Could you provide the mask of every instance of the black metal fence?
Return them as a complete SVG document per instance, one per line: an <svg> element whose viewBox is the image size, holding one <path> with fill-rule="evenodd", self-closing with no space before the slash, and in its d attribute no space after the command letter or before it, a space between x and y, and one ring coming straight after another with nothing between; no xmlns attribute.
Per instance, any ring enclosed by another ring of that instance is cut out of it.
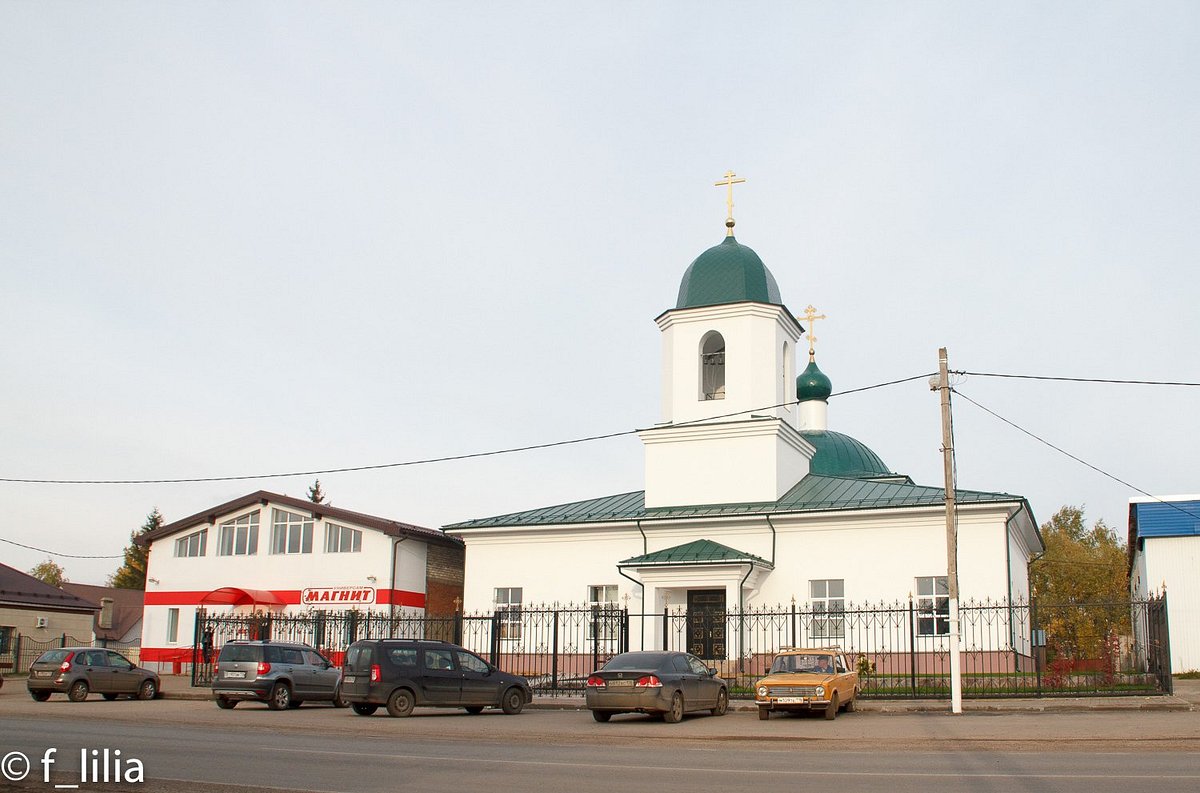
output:
<svg viewBox="0 0 1200 793"><path fill-rule="evenodd" d="M192 669L193 686L210 684L213 662L225 642L238 639L267 639L302 642L321 649L336 665L351 642L365 638L424 638L450 641L470 649L506 671L527 676L536 692L553 695L581 692L588 674L619 652L641 649L686 650L700 656L732 684L731 695L751 698L755 681L765 674L776 651L787 646L838 646L858 669L864 698L948 698L950 694L949 607L910 599L890 604L849 605L837 610L798 605L733 612L670 609L641 615L623 609L580 606L548 606L445 616L350 612L244 615L197 612ZM1171 691L1169 638L1166 631L1166 595L1143 601L1097 604L1056 604L1017 602L966 602L959 607L960 659L964 697L1142 694Z"/></svg>
<svg viewBox="0 0 1200 793"><path fill-rule="evenodd" d="M139 663L140 649L140 642L121 642L98 639L94 642L91 636L81 638L65 634L61 634L49 639L37 639L30 636L14 633L9 638L7 643L0 646L0 674L15 674L28 672L30 665L44 652L49 649L73 646L105 646L122 653L135 663Z"/></svg>

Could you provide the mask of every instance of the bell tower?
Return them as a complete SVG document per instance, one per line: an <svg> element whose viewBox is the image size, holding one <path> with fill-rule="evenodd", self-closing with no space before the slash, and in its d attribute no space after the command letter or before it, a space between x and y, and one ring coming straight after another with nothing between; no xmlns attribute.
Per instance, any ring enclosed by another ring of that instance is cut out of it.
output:
<svg viewBox="0 0 1200 793"><path fill-rule="evenodd" d="M729 189L726 239L698 256L683 275L676 306L655 319L662 335L662 423L640 433L646 456L646 507L659 507L776 501L806 474L815 448L801 436L795 394L794 352L804 329L783 304L775 279L754 250L737 242L733 234L732 185L741 182L731 171L718 185Z"/></svg>

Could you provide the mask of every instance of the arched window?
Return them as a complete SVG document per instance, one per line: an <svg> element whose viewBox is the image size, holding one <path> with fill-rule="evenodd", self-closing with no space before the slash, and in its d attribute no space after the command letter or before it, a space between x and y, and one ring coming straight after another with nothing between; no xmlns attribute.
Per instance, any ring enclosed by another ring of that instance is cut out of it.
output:
<svg viewBox="0 0 1200 793"><path fill-rule="evenodd" d="M706 400L721 400L725 398L725 343L721 334L715 331L711 331L702 338L700 353L701 388L701 399Z"/></svg>

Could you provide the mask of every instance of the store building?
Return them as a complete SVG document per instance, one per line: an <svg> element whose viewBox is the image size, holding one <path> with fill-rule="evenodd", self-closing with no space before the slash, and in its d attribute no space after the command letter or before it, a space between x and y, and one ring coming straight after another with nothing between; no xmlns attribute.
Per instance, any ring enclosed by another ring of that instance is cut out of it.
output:
<svg viewBox="0 0 1200 793"><path fill-rule="evenodd" d="M1130 561L1130 593L1133 600L1140 601L1165 592L1167 596L1168 628L1171 651L1171 669L1174 674L1200 671L1200 495L1174 495L1158 497L1135 497L1130 500L1128 528L1128 549Z"/></svg>
<svg viewBox="0 0 1200 793"><path fill-rule="evenodd" d="M463 549L461 541L436 530L260 490L174 522L139 537L138 542L149 546L141 655L141 662L176 665L192 661L197 609L232 614L300 614L322 610L380 612L395 616L453 613L463 594Z"/></svg>

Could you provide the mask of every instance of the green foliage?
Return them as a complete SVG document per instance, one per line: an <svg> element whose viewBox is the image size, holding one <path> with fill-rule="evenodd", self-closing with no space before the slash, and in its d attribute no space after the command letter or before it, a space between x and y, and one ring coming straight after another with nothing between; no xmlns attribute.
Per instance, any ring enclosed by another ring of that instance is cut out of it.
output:
<svg viewBox="0 0 1200 793"><path fill-rule="evenodd" d="M308 488L308 497L310 501L320 504L327 498L321 487L319 479L315 480L313 485Z"/></svg>
<svg viewBox="0 0 1200 793"><path fill-rule="evenodd" d="M1114 635L1128 631L1130 618L1126 550L1118 535L1100 519L1089 529L1086 524L1083 509L1065 505L1041 529L1045 547L1045 553L1031 564L1031 590L1037 601L1039 625L1047 631L1048 648L1055 657L1075 659L1105 658L1110 653Z"/></svg>
<svg viewBox="0 0 1200 793"><path fill-rule="evenodd" d="M119 588L144 590L146 586L146 574L149 548L136 543L134 539L160 527L165 523L163 517L155 507L140 528L131 532L129 545L125 547L123 564L108 580L108 585Z"/></svg>
<svg viewBox="0 0 1200 793"><path fill-rule="evenodd" d="M59 587L68 582L63 568L48 557L29 571L30 575L52 586Z"/></svg>

